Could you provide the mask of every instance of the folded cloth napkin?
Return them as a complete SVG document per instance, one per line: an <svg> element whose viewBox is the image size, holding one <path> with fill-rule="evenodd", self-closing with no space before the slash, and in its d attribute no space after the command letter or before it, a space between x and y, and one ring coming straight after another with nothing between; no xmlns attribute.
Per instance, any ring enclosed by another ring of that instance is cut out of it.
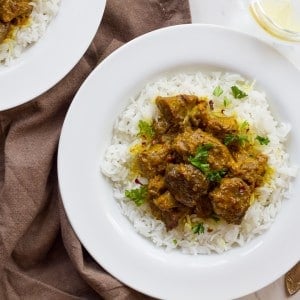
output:
<svg viewBox="0 0 300 300"><path fill-rule="evenodd" d="M67 219L59 196L56 167L56 158L59 136L66 112L76 92L84 80L100 61L118 47L141 34L163 27L181 23L189 23L191 19L188 0L108 0L102 23L93 41L84 56L67 76L46 93L28 103L16 108L0 113L0 277L0 299L141 299L146 297L125 286L106 272L92 259L79 242Z"/></svg>

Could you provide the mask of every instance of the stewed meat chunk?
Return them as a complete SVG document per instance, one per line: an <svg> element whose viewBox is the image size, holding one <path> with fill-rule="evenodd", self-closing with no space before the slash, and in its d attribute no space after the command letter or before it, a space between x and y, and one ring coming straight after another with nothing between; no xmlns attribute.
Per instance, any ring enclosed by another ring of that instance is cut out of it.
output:
<svg viewBox="0 0 300 300"><path fill-rule="evenodd" d="M0 21L0 43L5 39L9 31L9 27L10 27L9 23L4 23Z"/></svg>
<svg viewBox="0 0 300 300"><path fill-rule="evenodd" d="M197 103L198 99L198 97L191 95L176 95L178 96L166 97L162 97L158 96L156 99L156 104L162 115L167 122L172 125L182 125L187 116L187 114L190 108Z"/></svg>
<svg viewBox="0 0 300 300"><path fill-rule="evenodd" d="M202 218L206 218L210 217L213 213L213 207L211 201L207 195L205 195L201 197L196 204L196 206L195 213L196 213L198 217Z"/></svg>
<svg viewBox="0 0 300 300"><path fill-rule="evenodd" d="M211 147L208 153L208 157L207 159L212 169L217 170L227 168L231 168L233 163L233 159L227 147L224 145L216 138L209 133L204 132L200 128L194 131L188 130L182 133L177 135L172 145L173 149L187 161L192 156L196 154L197 150L200 147L204 145L210 145Z"/></svg>
<svg viewBox="0 0 300 300"><path fill-rule="evenodd" d="M148 193L151 198L154 198L160 196L166 189L165 181L163 177L159 175L149 179L148 186Z"/></svg>
<svg viewBox="0 0 300 300"><path fill-rule="evenodd" d="M170 147L166 144L154 144L147 149L138 154L137 161L139 167L141 171L142 175L148 178L164 172L165 169L168 162L168 158L170 154Z"/></svg>
<svg viewBox="0 0 300 300"><path fill-rule="evenodd" d="M168 211L162 211L161 218L161 219L166 225L167 230L170 230L176 227L181 219L185 217L189 212L190 211L186 208L188 207L176 207Z"/></svg>
<svg viewBox="0 0 300 300"><path fill-rule="evenodd" d="M189 109L190 109L196 105L199 101L199 98L197 96L193 95L192 95L182 94L184 95L180 95L180 96L184 101L186 104L188 108Z"/></svg>
<svg viewBox="0 0 300 300"><path fill-rule="evenodd" d="M189 113L189 119L192 125L197 128L205 129L207 125L209 118L208 106L208 102L206 100L202 99L203 100L199 100L199 103L193 107Z"/></svg>
<svg viewBox="0 0 300 300"><path fill-rule="evenodd" d="M183 218L188 214L190 213L190 209L186 207L182 206L180 207L171 209L170 211L162 211L161 218L161 219L166 225L167 230L170 230L178 226L179 221Z"/></svg>
<svg viewBox="0 0 300 300"><path fill-rule="evenodd" d="M10 22L14 19L20 16L25 14L26 15L31 13L32 9L32 5L30 4L30 0L0 0L0 20L5 23Z"/></svg>
<svg viewBox="0 0 300 300"><path fill-rule="evenodd" d="M213 113L209 111L209 106L207 100L202 99L189 111L189 119L193 127L200 128L220 139L223 139L226 134L230 134L238 132L238 124L235 118L233 117L213 114Z"/></svg>
<svg viewBox="0 0 300 300"><path fill-rule="evenodd" d="M238 130L238 124L235 118L226 116L212 116L208 119L207 126L207 131L211 133L218 138L222 140L223 140L226 135L229 134L233 134L237 132Z"/></svg>
<svg viewBox="0 0 300 300"><path fill-rule="evenodd" d="M177 202L169 191L167 191L161 195L153 200L153 202L160 210L164 211L168 211L173 208L178 207L178 204L180 203Z"/></svg>
<svg viewBox="0 0 300 300"><path fill-rule="evenodd" d="M167 97L160 97L160 96L156 98L156 103L162 115L168 123L173 124L178 124L182 123L186 116L187 112L187 108L185 102L182 98L181 96Z"/></svg>
<svg viewBox="0 0 300 300"><path fill-rule="evenodd" d="M165 179L166 185L168 189L177 201L189 207L193 207L200 200L202 195L206 193L208 188L208 182L202 172L195 168L191 165L185 164L169 164L166 170Z"/></svg>
<svg viewBox="0 0 300 300"><path fill-rule="evenodd" d="M169 129L171 125L165 118L159 118L156 120L154 120L153 124L153 128L155 132L156 137L160 137L166 133Z"/></svg>
<svg viewBox="0 0 300 300"><path fill-rule="evenodd" d="M178 226L179 221L182 219L191 212L191 209L178 203L178 206L170 209L168 210L162 210L157 206L155 205L153 201L150 201L149 203L151 210L152 213L155 218L163 221L166 226L166 230L170 230Z"/></svg>
<svg viewBox="0 0 300 300"><path fill-rule="evenodd" d="M238 152L233 154L236 161L235 167L233 172L236 176L241 178L253 188L254 188L262 183L264 174L265 174L267 166L267 162L268 160L267 156L263 154L253 150L249 151L241 150Z"/></svg>
<svg viewBox="0 0 300 300"><path fill-rule="evenodd" d="M215 212L220 216L224 218L228 223L240 224L246 212L250 205L251 190L247 184L240 178L223 178L221 182L219 187L215 188L209 195L212 201L213 208Z"/></svg>

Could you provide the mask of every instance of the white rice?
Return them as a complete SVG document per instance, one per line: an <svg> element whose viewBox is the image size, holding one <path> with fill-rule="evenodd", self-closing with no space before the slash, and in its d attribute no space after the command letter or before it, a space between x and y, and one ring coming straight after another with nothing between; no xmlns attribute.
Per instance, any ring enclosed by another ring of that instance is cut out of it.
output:
<svg viewBox="0 0 300 300"><path fill-rule="evenodd" d="M39 40L44 34L50 21L54 18L57 13L59 9L60 0L32 0L33 10L30 16L28 24L17 28L14 31L13 38L7 39L2 43L0 45L0 63L4 65L8 65L13 60L19 57L26 48L33 43Z"/></svg>
<svg viewBox="0 0 300 300"><path fill-rule="evenodd" d="M280 208L282 200L286 197L292 177L296 176L297 168L289 165L289 156L285 151L284 143L291 128L289 124L279 122L274 119L271 113L264 93L254 89L254 83L250 83L237 74L215 72L209 73L194 72L190 73L182 73L162 77L146 85L138 96L130 99L130 103L118 118L114 126L112 141L106 152L101 165L102 172L109 178L112 184L115 196L123 213L132 223L136 231L150 239L157 245L169 250L176 248L185 253L194 254L208 254L212 252L221 253L234 247L243 245L262 233L270 227ZM131 157L129 150L133 145L141 141L137 137L139 120L149 120L157 116L157 109L153 100L158 96L169 96L178 94L193 94L199 96L207 96L214 101L215 107L223 108L224 95L232 102L225 110L226 115L236 114L239 121L247 121L251 129L261 136L268 136L270 143L261 147L261 151L269 156L269 166L274 169L272 179L256 190L256 200L248 210L241 224L239 225L228 224L224 221L202 220L195 216L191 216L182 231L175 229L167 232L163 222L152 217L150 209L147 204L137 207L135 203L124 196L124 190L141 187L129 179L129 164ZM249 95L243 99L234 99L230 92L232 86L238 86ZM202 234L194 234L191 229L192 223L203 222L206 231ZM213 90L218 84L225 92L219 97L212 96Z"/></svg>

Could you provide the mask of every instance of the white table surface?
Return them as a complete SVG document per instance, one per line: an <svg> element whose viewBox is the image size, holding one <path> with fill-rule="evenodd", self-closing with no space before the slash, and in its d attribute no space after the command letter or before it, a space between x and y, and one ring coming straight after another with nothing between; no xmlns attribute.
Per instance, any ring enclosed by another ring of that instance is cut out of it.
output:
<svg viewBox="0 0 300 300"><path fill-rule="evenodd" d="M271 37L260 28L254 21L249 14L247 7L247 0L190 0L190 5L193 23L199 23L216 24L221 25L253 35L261 39L275 47L280 53L285 56L300 70L300 44L294 45L280 42ZM300 292L288 298L285 291L284 278L282 277L272 284L254 293L238 299L241 300L282 300L286 299L293 300L300 299Z"/></svg>
<svg viewBox="0 0 300 300"><path fill-rule="evenodd" d="M274 38L263 30L260 27L253 19L250 15L248 7L249 0L190 0L190 4L193 23L205 23L221 25L253 35L261 39L275 47L281 54L285 56L300 70L300 43L296 44L281 41Z"/></svg>

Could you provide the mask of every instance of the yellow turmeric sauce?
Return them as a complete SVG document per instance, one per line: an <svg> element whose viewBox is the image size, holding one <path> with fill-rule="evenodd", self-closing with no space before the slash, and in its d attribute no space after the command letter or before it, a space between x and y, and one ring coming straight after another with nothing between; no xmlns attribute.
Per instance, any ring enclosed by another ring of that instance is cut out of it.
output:
<svg viewBox="0 0 300 300"><path fill-rule="evenodd" d="M175 119L181 114L176 101L180 102L184 96L185 105L190 108L183 108L185 112L178 123L172 123L163 107L157 107L161 109L158 119L143 121L142 119L139 124L139 134L140 140L130 148L131 160L128 162L129 166L131 179L136 180L140 177L146 178L152 187L156 180L166 180L176 172L181 172L181 168L187 172L187 177L196 176L188 166L190 164L201 171L200 175L206 177L202 183L209 186L204 198L214 197L218 202L223 193L219 186L226 186L224 192L229 187L233 189L228 197L235 197L233 185L238 183L234 179L242 181L241 188L249 195L243 207L237 209L237 218L232 213L231 208L225 208L229 205L236 206L228 200L224 205L218 203L207 214L198 211L200 219L206 219L206 224L211 223L210 230L213 231L215 219L223 218L230 223L239 224L246 211L255 201L260 194L256 188L262 186L271 181L275 171L269 166L266 155L261 152L261 145L269 143L268 137L259 137L251 128L248 122L240 120L236 114L229 116L224 114L225 108L215 108L213 102L206 97L199 97L188 95L178 95L173 97L162 97L154 102L159 105L160 99L163 103L174 102L173 108ZM168 188L166 193L166 188L156 196L150 197L153 214L164 220L166 212L172 212L174 204L174 211L181 209L193 212L182 213L182 218L177 220L179 227L186 226L191 226L190 214L197 212L195 203L183 203L183 198L176 198L176 191L171 190L171 197ZM195 139L199 138L196 131L208 141L198 143ZM182 144L191 145L190 152L184 154L186 150ZM159 157L165 150L170 152L163 159ZM203 153L201 158L205 157L205 161L198 161L200 156L199 151ZM176 225L170 225L166 222L168 230ZM236 197L244 198L243 192ZM180 179L177 184L180 193ZM156 165L156 159L162 160ZM202 230L201 226L193 230ZM165 124L169 129L162 129ZM169 165L175 171L170 171ZM198 189L201 184L196 183ZM199 125L194 123L200 120ZM200 150L203 146L208 148ZM228 186L224 184L227 179ZM222 150L226 155L221 154ZM199 110L195 112L197 106ZM217 149L217 153L212 149Z"/></svg>

